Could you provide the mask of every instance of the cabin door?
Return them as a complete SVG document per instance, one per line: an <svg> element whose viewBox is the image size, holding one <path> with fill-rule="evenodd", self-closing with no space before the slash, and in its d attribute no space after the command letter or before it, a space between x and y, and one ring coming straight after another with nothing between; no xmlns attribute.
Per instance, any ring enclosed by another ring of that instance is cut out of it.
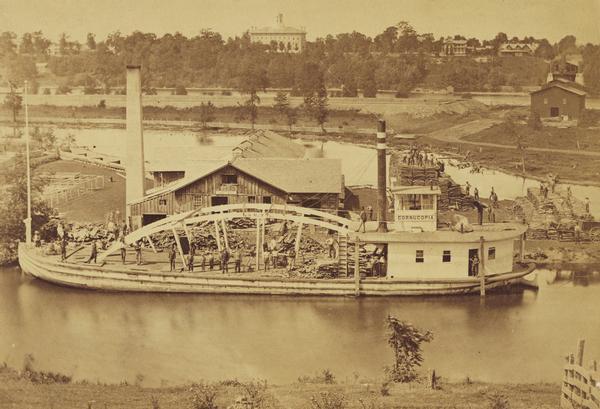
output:
<svg viewBox="0 0 600 409"><path fill-rule="evenodd" d="M478 259L479 255L478 256L479 250L477 249L469 249L468 258L468 276L476 276L478 275L478 271L479 265L475 266L473 262L475 257L476 258Z"/></svg>

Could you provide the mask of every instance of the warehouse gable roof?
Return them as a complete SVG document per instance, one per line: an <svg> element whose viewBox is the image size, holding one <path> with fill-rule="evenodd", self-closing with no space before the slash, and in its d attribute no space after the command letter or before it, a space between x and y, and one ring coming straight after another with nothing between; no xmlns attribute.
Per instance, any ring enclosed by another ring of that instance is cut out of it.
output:
<svg viewBox="0 0 600 409"><path fill-rule="evenodd" d="M266 183L287 193L341 193L342 187L341 160L335 159L304 159L258 158L254 159L244 158L238 158L231 162L221 161L207 161L191 170L185 172L190 175L156 189L149 190L145 196L130 203L138 203L151 198L179 190L229 165L242 172L261 180Z"/></svg>

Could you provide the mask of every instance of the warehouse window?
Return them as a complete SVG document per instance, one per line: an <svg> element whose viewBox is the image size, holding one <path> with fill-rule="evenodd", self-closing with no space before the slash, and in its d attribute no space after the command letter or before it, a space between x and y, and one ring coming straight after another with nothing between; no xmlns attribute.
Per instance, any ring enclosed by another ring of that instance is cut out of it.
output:
<svg viewBox="0 0 600 409"><path fill-rule="evenodd" d="M442 262L451 262L451 251L449 250L445 250L443 251Z"/></svg>
<svg viewBox="0 0 600 409"><path fill-rule="evenodd" d="M248 196L248 203L256 203L256 196Z"/></svg>
<svg viewBox="0 0 600 409"><path fill-rule="evenodd" d="M165 199L159 199L159 206L166 206L167 204L167 200Z"/></svg>
<svg viewBox="0 0 600 409"><path fill-rule="evenodd" d="M222 176L222 183L225 184L237 184L237 175L233 174L225 174L223 175Z"/></svg>
<svg viewBox="0 0 600 409"><path fill-rule="evenodd" d="M495 247L490 247L488 250L488 259L490 260L494 260L496 255L496 251Z"/></svg>
<svg viewBox="0 0 600 409"><path fill-rule="evenodd" d="M416 255L415 262L418 263L423 263L424 261L424 250L416 250Z"/></svg>
<svg viewBox="0 0 600 409"><path fill-rule="evenodd" d="M546 98L544 98L543 102L546 106L548 103L548 99Z"/></svg>
<svg viewBox="0 0 600 409"><path fill-rule="evenodd" d="M562 101L563 105L566 105L567 103L566 97L565 99L564 97Z"/></svg>
<svg viewBox="0 0 600 409"><path fill-rule="evenodd" d="M202 207L203 203L202 202L202 196L200 195L194 195L193 198L193 205L195 208L200 207Z"/></svg>
<svg viewBox="0 0 600 409"><path fill-rule="evenodd" d="M272 202L272 200L271 196L263 196L263 203L267 204L271 204Z"/></svg>

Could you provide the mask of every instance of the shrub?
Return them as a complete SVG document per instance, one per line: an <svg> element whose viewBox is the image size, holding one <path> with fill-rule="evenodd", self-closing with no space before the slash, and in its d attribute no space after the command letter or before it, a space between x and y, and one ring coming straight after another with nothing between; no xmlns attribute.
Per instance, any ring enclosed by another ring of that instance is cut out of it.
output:
<svg viewBox="0 0 600 409"><path fill-rule="evenodd" d="M193 384L190 389L191 395L191 403L193 409L218 409L216 402L216 398L217 392L216 388L212 385L204 383L200 383L198 384Z"/></svg>
<svg viewBox="0 0 600 409"><path fill-rule="evenodd" d="M102 100L100 100L98 104L98 108L105 109L106 107L106 102L103 98Z"/></svg>
<svg viewBox="0 0 600 409"><path fill-rule="evenodd" d="M178 85L175 87L174 94L175 95L186 95L188 94L186 88L182 85Z"/></svg>
<svg viewBox="0 0 600 409"><path fill-rule="evenodd" d="M71 92L71 88L67 85L61 85L56 89L55 94L59 95L70 94Z"/></svg>
<svg viewBox="0 0 600 409"><path fill-rule="evenodd" d="M318 395L313 395L311 398L311 409L344 409L346 406L346 398L344 394L340 392L322 392Z"/></svg>
<svg viewBox="0 0 600 409"><path fill-rule="evenodd" d="M489 397L489 406L488 404L489 409L508 409L510 408L510 404L507 397L505 395L501 394L494 394Z"/></svg>
<svg viewBox="0 0 600 409"><path fill-rule="evenodd" d="M386 369L390 380L396 382L411 382L417 378L416 370L421 364L423 360L421 350L421 344L424 342L430 342L433 338L433 334L428 331L422 331L411 324L400 320L388 314L387 320L388 334L388 343L393 349L395 359L393 367Z"/></svg>
<svg viewBox="0 0 600 409"><path fill-rule="evenodd" d="M48 88L44 88L43 93L43 95L51 95L51 90Z"/></svg>
<svg viewBox="0 0 600 409"><path fill-rule="evenodd" d="M224 96L231 96L232 94L232 92L228 90L223 90L221 94Z"/></svg>
<svg viewBox="0 0 600 409"><path fill-rule="evenodd" d="M542 129L543 125L539 114L537 111L533 111L529 116L528 121L528 125L531 129L538 130Z"/></svg>

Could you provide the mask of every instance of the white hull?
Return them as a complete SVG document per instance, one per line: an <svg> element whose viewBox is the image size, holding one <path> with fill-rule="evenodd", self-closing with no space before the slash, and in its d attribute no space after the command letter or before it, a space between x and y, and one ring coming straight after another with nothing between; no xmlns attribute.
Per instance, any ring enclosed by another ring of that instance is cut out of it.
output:
<svg viewBox="0 0 600 409"><path fill-rule="evenodd" d="M91 265L83 265L57 262L54 258L45 257L21 243L19 247L19 262L23 271L35 277L53 283L66 286L107 291L233 294L292 295L333 296L353 296L357 295L372 296L439 295L458 295L480 292L480 278L420 280L373 278L362 279L358 284L353 278L343 279L294 279L259 277L227 276L216 274L208 276L204 274L124 271L117 268L98 267ZM534 269L535 265L531 264L509 273L487 276L485 286L487 290L517 283Z"/></svg>

